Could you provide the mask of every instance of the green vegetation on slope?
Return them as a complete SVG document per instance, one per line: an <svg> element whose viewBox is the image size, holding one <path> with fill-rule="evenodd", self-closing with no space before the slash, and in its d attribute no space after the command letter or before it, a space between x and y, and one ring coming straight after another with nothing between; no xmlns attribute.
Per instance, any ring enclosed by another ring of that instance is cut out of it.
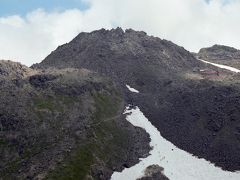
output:
<svg viewBox="0 0 240 180"><path fill-rule="evenodd" d="M47 115L45 110L47 110L51 112L58 112L61 114L68 109L70 109L74 104L75 103L81 103L80 97L63 95L62 96L58 95L49 97L47 97L42 94L34 98L32 103L28 103L29 114L35 114L40 121L41 119L41 124L44 120L47 121L51 126L53 131L55 132L59 131L60 121L54 124L51 124L53 122L48 121L49 117L48 118L49 114L48 113ZM46 139L50 138L43 134L38 138L37 142L29 146L25 145L23 150L21 154L15 153L15 155L10 161L5 164L4 168L1 169L0 174L0 178L9 179L10 175L16 172L21 167L21 163L30 159L35 155L50 147L54 146L53 145L48 143ZM5 139L0 139L0 152L1 154L3 150L10 152L17 152L18 150L18 144L9 142ZM61 139L64 134L63 132L57 136L60 138L57 140L61 140ZM50 118L54 118L51 115Z"/></svg>
<svg viewBox="0 0 240 180"><path fill-rule="evenodd" d="M57 169L49 174L49 176L45 179L52 179L63 180L70 179L68 180L84 179L89 172L90 167L94 161L93 158L92 149L94 148L91 144L87 144L87 145L80 147L75 153L75 155L70 158L67 163Z"/></svg>
<svg viewBox="0 0 240 180"><path fill-rule="evenodd" d="M123 159L126 155L125 148L127 148L127 132L118 127L116 123L117 117L121 110L121 101L119 97L115 95L110 95L103 93L97 93L94 95L95 109L96 107L95 113L93 116L93 124L89 130L92 135L88 140L85 145L80 147L74 152L72 156L66 158L65 162L59 166L54 170L50 172L46 179L53 179L82 180L92 176L91 168L96 165L100 163L105 164L105 166L110 168L116 160ZM91 177L95 179L97 177Z"/></svg>
<svg viewBox="0 0 240 180"><path fill-rule="evenodd" d="M96 108L95 117L94 117L96 121L101 121L107 118L110 118L116 115L117 115L117 111L119 110L120 100L118 97L115 97L115 98L110 95L105 94L101 93L96 93L94 96L95 106Z"/></svg>
<svg viewBox="0 0 240 180"><path fill-rule="evenodd" d="M66 96L57 96L55 97L47 97L49 98L43 97L39 97L34 100L34 104L37 109L42 110L48 110L52 112L55 111L62 112L64 111L64 107L72 104L77 101L76 97Z"/></svg>

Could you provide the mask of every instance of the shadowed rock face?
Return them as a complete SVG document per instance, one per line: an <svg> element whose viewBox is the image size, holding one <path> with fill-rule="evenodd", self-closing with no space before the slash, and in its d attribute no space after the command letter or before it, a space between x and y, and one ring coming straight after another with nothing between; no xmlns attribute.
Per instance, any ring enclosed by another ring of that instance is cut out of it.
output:
<svg viewBox="0 0 240 180"><path fill-rule="evenodd" d="M137 162L139 157L142 157L149 152L149 138L144 131L134 127L126 121L122 113L124 109L124 104L121 91L117 90L116 86L110 79L102 77L97 74L85 69L56 69L34 70L18 63L14 63L9 61L0 61L0 69L1 73L0 78L0 157L0 179L40 179L44 178L49 179L83 179L86 177L97 179L109 179L114 170L120 170L124 167L133 165ZM146 141L146 145L141 143Z"/></svg>
<svg viewBox="0 0 240 180"><path fill-rule="evenodd" d="M81 33L71 42L59 47L46 58L42 63L33 65L34 69L42 69L50 67L63 68L69 67L90 69L114 80L120 89L124 90L124 97L126 102L138 106L152 123L158 128L163 136L179 147L200 157L203 157L221 167L230 170L240 170L240 154L239 156L240 142L238 128L240 125L239 117L240 113L238 76L233 78L230 74L231 81L227 78L215 80L202 77L199 70L207 67L205 65L194 58L194 56L183 48L176 45L171 42L147 35L143 32L128 30L124 31L119 28L108 31L104 29L90 33ZM138 90L139 94L132 93L127 90L126 84ZM206 68L214 69L210 65Z"/></svg>

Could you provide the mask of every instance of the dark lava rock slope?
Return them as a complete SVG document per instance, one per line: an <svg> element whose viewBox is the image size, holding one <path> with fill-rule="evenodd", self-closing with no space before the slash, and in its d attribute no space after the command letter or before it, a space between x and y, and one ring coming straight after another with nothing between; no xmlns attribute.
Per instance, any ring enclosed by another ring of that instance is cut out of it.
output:
<svg viewBox="0 0 240 180"><path fill-rule="evenodd" d="M240 133L239 129L240 125L240 93L239 78L226 78L222 79L213 77L209 79L202 76L200 70L206 68L206 65L198 60L189 52L171 42L147 35L146 33L132 30L126 30L125 33L122 29L118 28L109 31L104 29L90 33L81 33L71 42L59 47L46 58L42 63L33 65L34 69L43 69L51 67L62 68L70 67L73 68L86 68L107 76L114 80L117 84L124 92L125 100L129 103L139 106L143 112L149 119L160 131L163 136L179 147L199 157L203 157L221 167L228 170L240 170ZM138 94L130 93L124 85L128 84L141 92ZM213 68L209 65L207 68Z"/></svg>
<svg viewBox="0 0 240 180"><path fill-rule="evenodd" d="M183 70L188 70L199 65L199 64L192 55L183 48L176 45L169 41L147 35L145 32L140 32L129 29L125 32L120 28L109 31L103 29L89 33L80 33L74 40L67 44L60 46L45 59L42 63L33 65L34 68L45 68L52 67L63 68L67 67L82 68L93 70L101 74L107 75L125 83L129 80L130 82L134 77L136 81L140 76L152 76L151 79L158 79L159 73L163 76L169 76L165 73L179 72ZM142 72L146 74L138 74Z"/></svg>
<svg viewBox="0 0 240 180"><path fill-rule="evenodd" d="M138 162L138 158L145 156L149 151L149 138L143 130L134 127L126 121L122 113L124 109L124 103L121 92L110 79L101 77L97 74L85 69L54 69L34 70L20 64L9 61L0 61L0 169L0 179L4 180L9 179L88 179L109 179L113 171L122 169L130 166Z"/></svg>

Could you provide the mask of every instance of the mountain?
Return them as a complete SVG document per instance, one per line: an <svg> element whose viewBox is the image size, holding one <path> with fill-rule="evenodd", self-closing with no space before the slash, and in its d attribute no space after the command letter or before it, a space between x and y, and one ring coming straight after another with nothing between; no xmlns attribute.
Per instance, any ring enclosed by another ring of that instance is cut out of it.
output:
<svg viewBox="0 0 240 180"><path fill-rule="evenodd" d="M240 68L240 50L236 49L232 47L221 45L214 45L214 46L206 48L202 48L196 55L201 59L204 59L211 62L219 63L225 65L231 66L236 68Z"/></svg>
<svg viewBox="0 0 240 180"><path fill-rule="evenodd" d="M53 67L62 68L69 67L82 68L82 67L93 70L101 74L106 74L109 76L119 80L120 78L126 82L129 76L134 77L134 73L139 73L140 70L144 68L152 71L151 75L156 71L155 75L158 76L160 72L159 70L165 69L163 75L164 75L168 72L179 72L183 70L186 70L199 65L199 64L192 55L183 48L178 46L171 42L147 35L145 32L139 32L129 29L125 32L120 28L110 30L110 31L103 29L89 33L80 33L74 40L67 44L60 46L39 64L32 65L35 68L40 68Z"/></svg>
<svg viewBox="0 0 240 180"><path fill-rule="evenodd" d="M102 77L95 73L85 69L76 69L70 68L60 69L50 68L42 70L34 70L18 63L7 61L0 61L0 130L0 179L79 179L83 179L86 177L97 179L109 179L114 170L119 170L137 163L139 158L147 155L150 148L148 144L149 138L143 130L134 127L126 121L124 115L122 115L124 108L123 96L114 83L108 78Z"/></svg>
<svg viewBox="0 0 240 180"><path fill-rule="evenodd" d="M142 111L151 122L161 133L164 137L182 149L202 158L206 159L225 169L233 171L240 169L240 121L238 117L240 116L239 77L229 72L220 72L212 66L205 64L198 60L189 52L183 48L169 41L148 35L143 32L130 29L124 31L120 28L109 30L103 29L89 33L81 33L74 39L70 42L59 47L54 51L40 63L32 66L33 69L58 68L85 68L95 72L103 76L111 78L116 84L117 88L122 92L126 103L139 106ZM129 92L125 85L127 84L139 91L138 94Z"/></svg>
<svg viewBox="0 0 240 180"><path fill-rule="evenodd" d="M0 179L110 179L112 173L134 165L142 158L148 156L150 150L149 143L150 139L145 131L130 124L123 113L126 105L138 106L144 114L160 132L162 136L180 148L194 155L208 160L225 170L235 171L240 169L240 98L239 94L240 86L240 76L227 71L221 71L217 68L197 60L193 54L172 42L148 35L144 32L130 29L124 31L120 28L109 30L102 29L88 33L81 33L69 43L60 46L41 62L29 68L21 64L9 61L0 61L0 168ZM151 166L146 169L144 179L161 177L168 180L160 166Z"/></svg>

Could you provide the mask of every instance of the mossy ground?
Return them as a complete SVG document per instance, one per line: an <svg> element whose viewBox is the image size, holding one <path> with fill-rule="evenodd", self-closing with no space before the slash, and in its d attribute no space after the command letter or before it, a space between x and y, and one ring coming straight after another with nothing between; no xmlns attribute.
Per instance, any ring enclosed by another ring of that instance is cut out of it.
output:
<svg viewBox="0 0 240 180"><path fill-rule="evenodd" d="M94 95L95 107L96 107L95 118L94 116L95 121L100 121L105 119L116 115L118 110L119 110L120 100L118 97L114 97L106 94L97 93Z"/></svg>
<svg viewBox="0 0 240 180"><path fill-rule="evenodd" d="M80 98L78 97L66 96L62 96L58 95L58 96L47 97L41 94L33 99L28 105L28 111L30 115L35 114L37 119L41 122L45 119L47 119L46 115L46 110L52 112L58 112L61 114L68 109L74 105L74 103L81 103ZM48 143L46 139L45 134L42 134L38 140L38 142L33 145L24 147L24 149L21 155L15 154L15 157L11 157L13 158L8 162L5 165L0 171L0 178L7 179L14 173L20 169L22 161L27 161L35 155L42 151L48 147L52 146L52 145ZM18 144L11 143L9 142L4 138L5 139L0 138L0 153L3 153L3 151L14 152L18 152ZM58 127L54 123L53 128L57 129ZM1 154L0 157L1 159Z"/></svg>
<svg viewBox="0 0 240 180"><path fill-rule="evenodd" d="M94 158L92 153L92 149L94 148L91 143L81 147L76 151L74 156L70 157L64 165L57 168L55 171L51 172L50 173L46 178L47 179L52 179L63 180L70 179L68 180L84 179L89 172L90 168L90 167L94 161Z"/></svg>
<svg viewBox="0 0 240 180"><path fill-rule="evenodd" d="M111 168L116 161L122 160L125 154L125 150L128 144L127 137L127 133L118 126L116 122L117 116L119 114L121 100L118 96L110 95L103 93L96 93L94 96L96 110L93 116L93 121L95 124L98 123L96 126L92 126L90 129L93 135L88 141L85 145L80 147L73 153L74 155L66 157L66 161L51 172L47 175L46 179L61 179L78 180L86 179L87 175L91 175L91 167L99 162L99 161L104 162L105 166ZM104 120L109 119L109 122Z"/></svg>
<svg viewBox="0 0 240 180"><path fill-rule="evenodd" d="M41 96L34 99L34 105L37 110L48 110L52 112L54 111L63 112L65 107L74 104L78 99L79 98L68 96L64 96L46 97L41 97Z"/></svg>
<svg viewBox="0 0 240 180"><path fill-rule="evenodd" d="M54 170L50 171L46 177L46 179L73 180L81 180L92 175L91 173L92 167L100 162L104 164L104 168L108 168L111 169L116 163L120 161L124 162L123 158L125 157L128 144L128 136L126 131L120 128L117 122L122 112L120 95L115 92L111 94L103 93L95 93L92 97L94 101L95 112L92 116L92 124L88 131L90 137L83 142L82 140L76 138L76 142L81 141L77 147L71 153L67 153L63 162L57 166ZM47 97L43 95L38 95L31 103L32 107L31 108L32 112L39 118L43 120L46 119L46 112L56 112L63 114L67 109L71 108L74 103L81 103L81 97L59 96ZM50 145L42 143L47 141L43 139L39 142L37 147L26 148L21 156L17 157L10 161L2 172L0 172L0 176L6 179L11 174L15 172L20 168L22 160L28 160L35 154L42 151L43 148ZM0 139L0 146L6 146L6 142L2 139ZM53 128L58 128L58 126L54 124Z"/></svg>
<svg viewBox="0 0 240 180"><path fill-rule="evenodd" d="M23 153L21 155L17 155L5 164L4 168L1 169L0 174L0 180L8 180L8 179L12 180L13 178L11 175L17 171L19 170L22 165L23 162L25 161L25 162L29 160L35 155L46 149L52 145L43 141L36 143L35 145L24 149ZM5 142L4 145L5 151L6 149L10 152L17 152L18 147L16 144L12 144L9 142Z"/></svg>
<svg viewBox="0 0 240 180"><path fill-rule="evenodd" d="M15 157L15 158L5 164L7 165L3 166L5 167L1 169L0 174L0 180L1 178L5 180L6 178L6 180L11 179L9 175L17 171L19 168L21 164L21 158L18 156ZM14 146L6 142L4 143L4 147L5 151L7 149L9 152L16 151L16 146Z"/></svg>
<svg viewBox="0 0 240 180"><path fill-rule="evenodd" d="M7 143L4 139L0 139L0 147L6 145Z"/></svg>

